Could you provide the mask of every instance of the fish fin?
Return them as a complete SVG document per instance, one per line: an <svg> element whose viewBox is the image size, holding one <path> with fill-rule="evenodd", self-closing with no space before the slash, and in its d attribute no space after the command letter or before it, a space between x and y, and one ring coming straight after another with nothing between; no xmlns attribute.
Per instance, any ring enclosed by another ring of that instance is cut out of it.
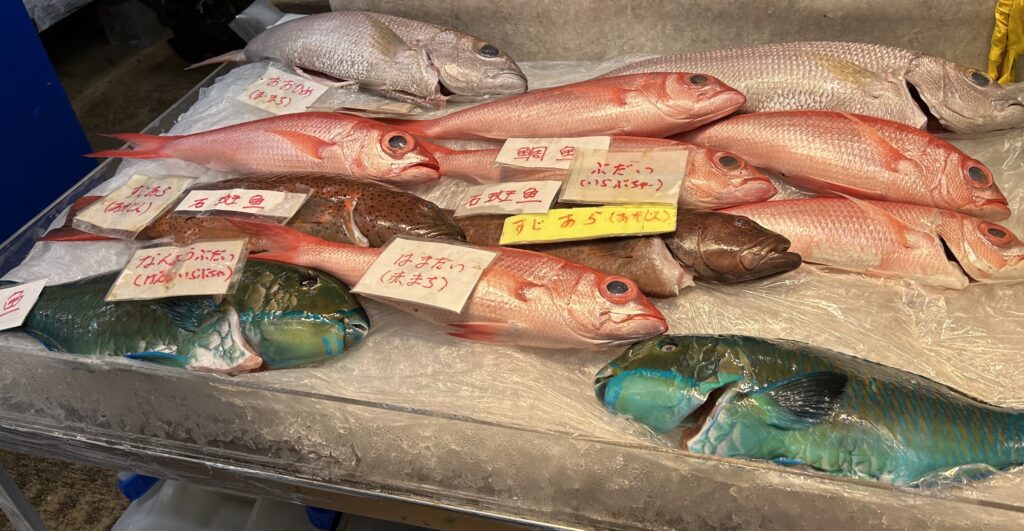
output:
<svg viewBox="0 0 1024 531"><path fill-rule="evenodd" d="M821 54L816 57L817 61L836 77L840 79L856 85L867 94L876 98L884 92L883 85L887 80L875 72L850 61L837 57Z"/></svg>
<svg viewBox="0 0 1024 531"><path fill-rule="evenodd" d="M381 20L368 13L363 13L374 31L370 41L371 46L387 57L396 58L403 52L409 50L410 46L396 33Z"/></svg>
<svg viewBox="0 0 1024 531"><path fill-rule="evenodd" d="M458 338L476 341L495 343L504 343L508 342L506 338L508 333L511 328L508 324L493 322L470 322L466 323L449 323L448 326L454 330L446 333L449 335Z"/></svg>
<svg viewBox="0 0 1024 531"><path fill-rule="evenodd" d="M134 145L134 149L126 150L105 150L83 155L92 158L111 158L115 157L148 159L157 158L163 158L167 156L160 151L167 143L180 137L173 135L152 135L137 133L120 133L105 135Z"/></svg>
<svg viewBox="0 0 1024 531"><path fill-rule="evenodd" d="M842 194L839 194L871 215L889 224L896 234L897 240L900 245L908 249L917 247L912 242L912 236L931 238L929 234L916 229L894 215L875 205L867 201Z"/></svg>
<svg viewBox="0 0 1024 531"><path fill-rule="evenodd" d="M179 352L187 352L188 368L193 370L225 374L235 374L255 370L262 366L263 361L258 354L249 344L243 332L243 326L237 310L229 305L221 305L215 319L208 320L198 328L186 344L179 345Z"/></svg>
<svg viewBox="0 0 1024 531"><path fill-rule="evenodd" d="M322 160L322 150L336 144L311 135L294 131L278 129L269 130L269 132L286 140L296 149L317 160Z"/></svg>
<svg viewBox="0 0 1024 531"><path fill-rule="evenodd" d="M370 247L369 239L361 232L355 218L355 211L356 201L351 198L347 198L342 201L343 206L342 211L342 222L353 244L362 247Z"/></svg>
<svg viewBox="0 0 1024 531"><path fill-rule="evenodd" d="M126 354L125 353L124 357L135 360L144 361L161 365L182 368L187 367L190 361L188 357L183 355L173 353L150 351Z"/></svg>
<svg viewBox="0 0 1024 531"><path fill-rule="evenodd" d="M60 227L49 231L43 236L36 241L56 241L60 242L87 241L101 241L116 240L117 238L92 234L70 227Z"/></svg>
<svg viewBox="0 0 1024 531"><path fill-rule="evenodd" d="M838 408L839 400L845 389L848 379L846 375L829 371L820 371L801 374L776 382L752 392L750 396L767 410L770 424L783 429L800 429L824 421Z"/></svg>
<svg viewBox="0 0 1024 531"><path fill-rule="evenodd" d="M245 220L236 218L224 218L240 232L248 236L251 240L251 244L265 251L255 254L249 254L250 258L283 262L298 265L307 265L301 262L299 255L303 248L308 245L325 244L322 240L286 226Z"/></svg>
<svg viewBox="0 0 1024 531"><path fill-rule="evenodd" d="M958 484L977 482L998 474L1000 470L986 463L971 463L937 471L913 480L905 485L912 487L932 489Z"/></svg>
<svg viewBox="0 0 1024 531"><path fill-rule="evenodd" d="M789 467L800 466L805 464L804 462L798 459L789 458L783 457L779 457L771 459L772 462L779 465Z"/></svg>
<svg viewBox="0 0 1024 531"><path fill-rule="evenodd" d="M218 311L218 305L211 296L199 296L195 297L177 297L157 300L156 304L164 310L178 327L189 332L194 332L212 315Z"/></svg>
<svg viewBox="0 0 1024 531"><path fill-rule="evenodd" d="M247 61L244 49L237 49L225 53L193 64L185 68L185 70L189 70L215 64L234 62L242 62Z"/></svg>
<svg viewBox="0 0 1024 531"><path fill-rule="evenodd" d="M382 118L375 121L393 126L418 137L434 138L431 130L434 120L411 120L396 118Z"/></svg>
<svg viewBox="0 0 1024 531"><path fill-rule="evenodd" d="M889 170L895 172L899 171L899 163L906 162L922 167L919 162L908 157L881 134L862 119L852 114L841 112L839 113L852 122L855 127L862 135L878 151L882 158L884 167Z"/></svg>

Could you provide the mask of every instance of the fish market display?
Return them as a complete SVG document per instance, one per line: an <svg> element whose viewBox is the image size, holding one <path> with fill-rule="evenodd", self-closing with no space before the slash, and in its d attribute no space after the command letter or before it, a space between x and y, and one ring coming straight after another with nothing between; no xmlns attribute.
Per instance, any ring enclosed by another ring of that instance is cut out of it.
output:
<svg viewBox="0 0 1024 531"><path fill-rule="evenodd" d="M678 210L676 232L658 237L639 237L529 245L528 249L561 257L609 274L633 279L642 291L649 296L665 298L678 295L681 289L693 285L692 278L724 283L734 283L763 277L796 269L802 263L799 254L788 252L790 245L787 239L744 217L718 212ZM465 232L468 243L483 246L498 245L505 217L501 215L478 215L455 220Z"/></svg>
<svg viewBox="0 0 1024 531"><path fill-rule="evenodd" d="M909 485L948 474L965 479L975 472L1024 465L1024 413L991 406L923 377L829 350L796 342L739 336L661 336L634 345L598 373L595 383L596 395L610 410L627 415L660 433L678 430L680 446L693 452L728 457L771 460L789 466L802 465L833 474Z"/></svg>
<svg viewBox="0 0 1024 531"><path fill-rule="evenodd" d="M21 328L51 350L96 356L124 356L198 371L237 374L262 368L285 368L319 362L338 355L360 342L369 329L369 322L363 309L344 284L326 274L306 268L263 262L250 262L243 268L237 290L218 301L209 296L182 297L141 301L103 302L118 273L105 274L66 284L46 287Z"/></svg>
<svg viewBox="0 0 1024 531"><path fill-rule="evenodd" d="M689 151L686 174L680 192L679 203L682 207L716 209L741 204L763 201L773 197L777 191L772 182L759 171L737 155L724 151L663 139L618 136L612 138L609 148L615 150L634 150L685 149ZM534 180L564 180L567 170L526 168L499 165L494 161L501 149L471 150L454 150L432 144L428 146L438 162L441 175L486 183Z"/></svg>
<svg viewBox="0 0 1024 531"><path fill-rule="evenodd" d="M403 236L459 240L465 239L461 230L452 220L450 215L432 203L413 194L377 183L342 178L325 174L277 174L273 175L252 175L196 185L196 189L207 190L250 189L312 194L310 198L288 222L288 226L326 240L362 246L381 247L395 236ZM230 237L239 231L221 216L199 216L189 212L176 212L172 210L156 220L138 235L136 239L149 240L172 236L177 243L189 243L198 239L213 239ZM58 241L107 239L70 228L76 206L63 227L49 232L42 240ZM87 195L76 207L99 198Z"/></svg>
<svg viewBox="0 0 1024 531"><path fill-rule="evenodd" d="M331 85L352 83L397 99L433 106L443 105L448 95L481 96L515 94L527 90L526 78L513 60L495 46L455 30L409 19L367 12L338 11L307 16L270 27L252 39L245 47L202 62L194 66L236 61L274 60L292 67L299 72Z"/></svg>
<svg viewBox="0 0 1024 531"><path fill-rule="evenodd" d="M416 121L400 120L388 121L419 136L441 139L506 139L512 137L562 137L612 135L663 137L692 129L727 115L739 108L745 100L742 94L711 77L702 74L658 73L609 77L538 90L484 103L431 120Z"/></svg>
<svg viewBox="0 0 1024 531"><path fill-rule="evenodd" d="M1006 219L1010 214L1006 199L995 184L989 169L950 144L925 132L893 122L831 111L788 111L739 115L681 136L682 140L734 151L756 166L779 172L782 179L813 192L842 194L863 198L932 206L993 220Z"/></svg>
<svg viewBox="0 0 1024 531"><path fill-rule="evenodd" d="M730 208L725 212L748 217L760 224L787 237L792 243L791 249L801 255L805 261L843 269L885 276L897 276L940 287L961 289L968 285L970 278L982 282L1024 280L1024 244L1007 228L987 221L933 208L894 203L832 198L809 198L767 202ZM947 248L958 262L951 262L946 252Z"/></svg>
<svg viewBox="0 0 1024 531"><path fill-rule="evenodd" d="M470 340L560 349L577 348L606 348L662 333L668 329L664 317L628 278L608 275L556 257L517 249L489 248L499 254L481 277L461 314L394 301L387 301L388 305L440 325L448 335ZM327 242L284 227L231 220L241 229L260 240L261 247L270 250L249 258L278 261L315 268L330 273L350 285L354 285L380 254L381 250Z"/></svg>
<svg viewBox="0 0 1024 531"><path fill-rule="evenodd" d="M613 76L646 72L702 72L715 76L743 93L748 99L741 112L823 109L862 114L900 122L912 127L925 128L931 115L945 127L956 132L976 132L1012 128L1024 125L1024 104L1010 95L984 72L914 51L874 44L839 42L794 42L676 54L650 59L616 69L605 75ZM924 105L917 104L915 96L920 98Z"/></svg>
<svg viewBox="0 0 1024 531"><path fill-rule="evenodd" d="M116 134L111 136L133 144L136 149L99 151L88 156L94 157L155 158L175 158L197 163L215 170L248 173L275 172L310 172L333 173L356 178L398 184L412 184L438 180L437 162L429 152L409 133L375 121L341 113L306 112L278 116L187 135Z"/></svg>

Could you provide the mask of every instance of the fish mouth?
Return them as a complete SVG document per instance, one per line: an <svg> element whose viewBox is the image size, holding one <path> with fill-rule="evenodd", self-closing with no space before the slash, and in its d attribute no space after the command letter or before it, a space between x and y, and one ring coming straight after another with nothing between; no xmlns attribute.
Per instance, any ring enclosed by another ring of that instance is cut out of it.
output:
<svg viewBox="0 0 1024 531"><path fill-rule="evenodd" d="M483 100L492 97L519 94L528 91L528 81L523 73L512 71L501 71L501 72L487 76L485 86L479 89L467 90L447 84L443 79L439 79L438 86L440 93L447 101L456 102L470 102Z"/></svg>
<svg viewBox="0 0 1024 531"><path fill-rule="evenodd" d="M681 435L681 440L687 443L702 432L709 419L711 419L719 406L725 402L722 399L726 392L732 389L733 385L726 385L715 389L711 391L705 401L697 408L683 419L680 424L682 428Z"/></svg>
<svg viewBox="0 0 1024 531"><path fill-rule="evenodd" d="M1004 198L996 198L994 199L988 199L970 209L970 214L980 219L991 221L997 221L1007 219L1012 213L1008 205L1008 201Z"/></svg>
<svg viewBox="0 0 1024 531"><path fill-rule="evenodd" d="M595 394L600 403L604 404L604 397L606 388L608 381L616 375L616 369L610 365L606 365L595 375L594 386Z"/></svg>
<svg viewBox="0 0 1024 531"><path fill-rule="evenodd" d="M760 177L749 177L740 182L736 188L736 196L745 203L752 203L765 201L775 196L778 192L777 188L770 180Z"/></svg>
<svg viewBox="0 0 1024 531"><path fill-rule="evenodd" d="M636 331L627 335L618 335L613 339L609 339L599 342L606 347L614 347L632 344L638 341L662 334L668 331L669 327L665 318L660 312L656 313L649 313L625 314L623 318L616 320L613 315L611 322L617 325L621 325L633 321L641 321L635 324Z"/></svg>

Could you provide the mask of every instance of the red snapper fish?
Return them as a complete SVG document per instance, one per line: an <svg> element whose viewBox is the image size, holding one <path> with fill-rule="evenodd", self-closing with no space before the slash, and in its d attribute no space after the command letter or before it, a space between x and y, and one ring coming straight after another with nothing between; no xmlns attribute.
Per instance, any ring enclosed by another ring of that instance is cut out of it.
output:
<svg viewBox="0 0 1024 531"><path fill-rule="evenodd" d="M768 200L777 193L777 189L768 178L737 155L728 152L665 139L617 136L612 138L609 148L617 150L639 150L684 149L689 152L686 171L679 197L679 205L687 208L716 209L742 204ZM467 150L455 150L429 143L429 148L437 160L442 175L484 183L543 180L563 180L568 172L562 169L526 168L499 165L494 161L501 149Z"/></svg>
<svg viewBox="0 0 1024 531"><path fill-rule="evenodd" d="M984 219L998 220L1007 218L1010 214L1006 199L996 185L989 169L949 143L925 132L902 124L871 117L830 111L782 111L738 115L677 137L682 140L736 152L754 165L779 172L782 179L812 192L921 205L959 212Z"/></svg>
<svg viewBox="0 0 1024 531"><path fill-rule="evenodd" d="M1024 245L1007 227L958 213L922 206L844 198L808 198L767 202L730 208L727 213L746 216L767 228L783 235L791 241L790 251L799 253L805 261L865 273L906 278L930 285L955 289L965 288L971 279L982 283L1024 281ZM956 260L950 260L946 249Z"/></svg>
<svg viewBox="0 0 1024 531"><path fill-rule="evenodd" d="M421 136L443 139L504 139L512 137L562 137L612 135L663 137L692 129L730 114L742 106L746 99L741 93L712 77L702 74L676 73L650 73L595 79L552 88L541 89L484 103L431 120L411 121L396 120L388 121Z"/></svg>
<svg viewBox="0 0 1024 531"><path fill-rule="evenodd" d="M136 145L135 149L101 151L87 155L92 157L157 158L176 158L203 165L215 170L248 173L283 172L313 172L338 174L354 178L396 184L414 184L434 181L439 178L437 161L410 133L369 119L340 113L306 112L279 116L242 123L208 131L185 135L116 134L111 136Z"/></svg>
<svg viewBox="0 0 1024 531"><path fill-rule="evenodd" d="M489 268L485 270L461 314L390 300L384 303L423 319L446 326L448 335L470 340L558 349L597 349L627 344L665 332L668 328L665 318L629 278L609 275L553 256L518 249L486 248L499 254ZM259 247L269 251L249 257L304 265L332 274L350 286L355 285L383 250L328 242L286 227L236 220L232 223L259 241Z"/></svg>

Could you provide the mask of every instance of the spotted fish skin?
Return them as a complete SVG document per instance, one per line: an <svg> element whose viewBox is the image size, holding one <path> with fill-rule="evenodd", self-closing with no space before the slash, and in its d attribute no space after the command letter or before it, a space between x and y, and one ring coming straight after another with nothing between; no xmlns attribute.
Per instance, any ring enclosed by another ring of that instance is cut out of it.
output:
<svg viewBox="0 0 1024 531"><path fill-rule="evenodd" d="M696 424L683 430L681 444L690 451L720 456L781 461L790 464L802 464L837 475L882 480L905 486L965 465L984 465L998 470L1024 464L1024 415L1019 411L991 406L927 378L851 356L797 342L737 336L664 336L633 345L598 374L598 394L610 409L647 419L653 404L682 403L681 396L702 397L679 413L679 424L687 424L698 407L709 401ZM781 402L803 406L802 417L785 417ZM833 392L816 394L822 387L802 383L828 380ZM773 390L789 389L789 397L775 402ZM647 392L642 397L631 390L642 388ZM661 423L659 432L670 426Z"/></svg>

